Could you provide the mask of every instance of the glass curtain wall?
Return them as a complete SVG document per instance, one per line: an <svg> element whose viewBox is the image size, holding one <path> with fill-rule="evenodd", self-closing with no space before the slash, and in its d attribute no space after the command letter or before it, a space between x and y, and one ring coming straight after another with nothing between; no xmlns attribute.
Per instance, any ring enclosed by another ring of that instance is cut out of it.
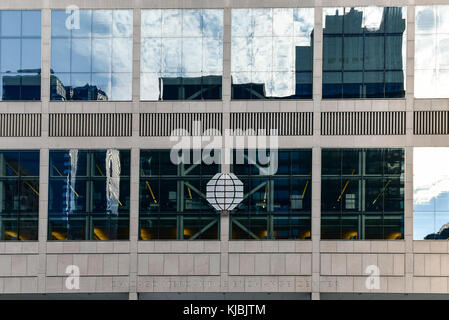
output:
<svg viewBox="0 0 449 320"><path fill-rule="evenodd" d="M36 10L2 10L0 13L0 73L1 79L0 96L2 101L13 100L41 100L41 12Z"/></svg>
<svg viewBox="0 0 449 320"><path fill-rule="evenodd" d="M322 158L321 203L321 238L333 240L360 240L383 239L391 240L404 238L404 149L322 149Z"/></svg>
<svg viewBox="0 0 449 320"><path fill-rule="evenodd" d="M51 100L69 101L73 100L116 101L132 101L132 59L133 37L133 10L81 10L67 14L65 10L52 10L51 47L51 55L50 96Z"/></svg>
<svg viewBox="0 0 449 320"><path fill-rule="evenodd" d="M447 85L449 82L449 6L419 6L415 7L415 57L414 64L415 68L414 79L415 79L414 92L416 98L449 98L449 92Z"/></svg>
<svg viewBox="0 0 449 320"><path fill-rule="evenodd" d="M313 59L313 42L314 8L309 8L266 8L262 9L232 9L232 51L231 56L232 99L312 99Z"/></svg>
<svg viewBox="0 0 449 320"><path fill-rule="evenodd" d="M449 169L447 165L449 158L449 148L440 147L436 148L414 148L413 155L413 205L414 211L413 215L414 223L414 240L445 240L449 239Z"/></svg>
<svg viewBox="0 0 449 320"><path fill-rule="evenodd" d="M50 150L49 178L48 229L48 240L129 240L130 172L130 151L113 149L101 150L84 150L73 149L69 150Z"/></svg>
<svg viewBox="0 0 449 320"><path fill-rule="evenodd" d="M222 94L223 26L223 9L212 9L172 10L164 9L162 10L142 10L141 17L141 100L208 100L221 99Z"/></svg>
<svg viewBox="0 0 449 320"><path fill-rule="evenodd" d="M406 7L366 7L362 8L323 8L323 75L322 97L331 99L346 98L403 98L405 94L406 46Z"/></svg>
<svg viewBox="0 0 449 320"><path fill-rule="evenodd" d="M0 151L0 241L11 240L38 240L38 221L39 199L39 162L40 154L37 149L36 151Z"/></svg>
<svg viewBox="0 0 449 320"><path fill-rule="evenodd" d="M177 165L173 163L170 156L170 150L141 150L140 159L140 190L139 219L140 225L139 240L175 239L180 240L189 240L202 239L215 240L219 239L219 232L220 214L206 201L206 185L209 181L220 169L217 161L211 165L201 161L201 155L195 159L196 155L201 154L201 150L187 150L182 156L183 161ZM203 153L208 159L220 157L220 154L208 153Z"/></svg>
<svg viewBox="0 0 449 320"><path fill-rule="evenodd" d="M272 165L277 160L277 172L269 172L265 166L259 165L265 161L260 161L260 155L256 156L256 150L253 154L247 150L234 150L234 158L231 170L244 184L244 199L230 215L230 238L234 240L249 239L253 240L274 239L299 239L306 240L311 238L311 185L312 153L310 149L281 150L275 152L267 153ZM243 161L238 160L243 154Z"/></svg>

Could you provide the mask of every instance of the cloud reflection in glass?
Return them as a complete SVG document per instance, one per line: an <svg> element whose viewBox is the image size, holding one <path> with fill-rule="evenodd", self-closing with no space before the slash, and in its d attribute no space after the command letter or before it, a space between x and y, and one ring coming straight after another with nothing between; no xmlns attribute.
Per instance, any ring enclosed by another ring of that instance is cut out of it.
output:
<svg viewBox="0 0 449 320"><path fill-rule="evenodd" d="M133 16L132 10L80 10L80 29L68 29L65 23L68 16L64 10L52 10L52 17L51 79L51 100L101 100L128 101L132 100L132 38Z"/></svg>
<svg viewBox="0 0 449 320"><path fill-rule="evenodd" d="M415 78L414 92L416 98L449 98L449 90L446 89L449 82L449 6L416 6L415 11Z"/></svg>
<svg viewBox="0 0 449 320"><path fill-rule="evenodd" d="M314 8L303 8L299 9L287 8L277 9L267 8L265 9L232 9L232 56L231 60L232 94L232 99L273 99L277 98L292 99L312 99L313 41Z"/></svg>
<svg viewBox="0 0 449 320"><path fill-rule="evenodd" d="M449 239L449 148L437 147L439 148L414 148L413 155L413 194L414 216L414 240L420 240L427 239L431 240L438 239Z"/></svg>
<svg viewBox="0 0 449 320"><path fill-rule="evenodd" d="M194 9L190 10L166 9L162 10L142 10L141 41L141 100L194 100L221 99L223 46L223 10L217 9Z"/></svg>

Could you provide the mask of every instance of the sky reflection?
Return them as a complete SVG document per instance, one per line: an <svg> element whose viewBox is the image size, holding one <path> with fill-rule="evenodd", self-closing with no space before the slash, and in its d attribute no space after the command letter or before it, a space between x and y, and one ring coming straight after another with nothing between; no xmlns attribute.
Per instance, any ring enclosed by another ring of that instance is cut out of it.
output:
<svg viewBox="0 0 449 320"><path fill-rule="evenodd" d="M311 38L314 22L314 8L308 8L294 9L288 8L274 9L269 8L265 9L232 9L232 47L231 72L233 85L253 84L253 86L262 85L264 97L277 97L277 98L294 96L297 92L297 66L301 64L300 59L307 60L307 72L311 72L312 68L311 52L302 57L297 56L297 52L302 52L297 48L312 47Z"/></svg>
<svg viewBox="0 0 449 320"><path fill-rule="evenodd" d="M417 6L415 10L415 83L414 90L416 98L449 98L449 90L447 90L447 83L449 83L449 6Z"/></svg>
<svg viewBox="0 0 449 320"><path fill-rule="evenodd" d="M142 10L141 43L141 100L163 100L163 87L173 79L180 78L180 88L189 78L200 79L198 86L205 88L205 77L217 76L221 78L222 73L223 43L222 37L223 31L223 10L207 9L177 10L165 9L163 10Z"/></svg>
<svg viewBox="0 0 449 320"><path fill-rule="evenodd" d="M70 16L63 10L52 10L52 43L51 66L53 74L51 82L51 100L103 100L128 101L132 99L132 39L133 17L132 10L80 10L80 29L70 29L66 27L66 19ZM94 93L97 89L99 94Z"/></svg>
<svg viewBox="0 0 449 320"><path fill-rule="evenodd" d="M449 148L442 148L414 148L413 159L413 192L414 214L414 240L422 240L427 236L439 232L442 227L449 222L449 168L447 164L449 161Z"/></svg>

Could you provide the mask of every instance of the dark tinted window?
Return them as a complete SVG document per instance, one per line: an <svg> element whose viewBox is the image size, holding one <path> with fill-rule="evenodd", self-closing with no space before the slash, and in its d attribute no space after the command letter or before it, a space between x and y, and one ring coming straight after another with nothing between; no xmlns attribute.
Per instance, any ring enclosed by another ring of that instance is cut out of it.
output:
<svg viewBox="0 0 449 320"><path fill-rule="evenodd" d="M48 240L129 240L130 173L130 151L113 149L103 150L82 150L73 149L69 150L50 150L48 221Z"/></svg>
<svg viewBox="0 0 449 320"><path fill-rule="evenodd" d="M344 239L348 240L363 239L403 239L404 219L404 149L322 149L321 209L321 239Z"/></svg>
<svg viewBox="0 0 449 320"><path fill-rule="evenodd" d="M139 240L169 239L187 240L204 239L219 239L219 224L220 216L206 200L206 185L216 173L219 173L219 165L215 163L207 164L200 159L205 153L201 150L191 150L184 153L171 155L171 150L141 150L140 157L139 224ZM183 161L176 162L177 157ZM213 152L209 156L214 157Z"/></svg>
<svg viewBox="0 0 449 320"><path fill-rule="evenodd" d="M310 239L311 235L311 179L312 157L311 150L296 149L292 150L285 150L281 149L262 156L247 150L234 150L234 159L231 169L244 184L244 199L233 212L230 218L230 239ZM266 169L272 167L272 172Z"/></svg>
<svg viewBox="0 0 449 320"><path fill-rule="evenodd" d="M0 240L38 240L38 222L39 200L39 151L0 151L0 200L1 204L0 209Z"/></svg>

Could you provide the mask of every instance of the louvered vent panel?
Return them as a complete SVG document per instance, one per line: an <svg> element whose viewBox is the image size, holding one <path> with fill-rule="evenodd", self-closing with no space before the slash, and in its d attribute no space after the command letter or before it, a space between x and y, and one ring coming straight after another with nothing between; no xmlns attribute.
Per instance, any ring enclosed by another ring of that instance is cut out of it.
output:
<svg viewBox="0 0 449 320"><path fill-rule="evenodd" d="M111 137L132 136L132 114L128 113L88 113L78 114L49 114L49 136L56 137Z"/></svg>
<svg viewBox="0 0 449 320"><path fill-rule="evenodd" d="M405 131L406 123L405 119L406 115L403 111L390 111L385 112L321 112L321 134L324 135L404 135Z"/></svg>
<svg viewBox="0 0 449 320"><path fill-rule="evenodd" d="M419 135L444 135L449 134L449 111L414 111L414 134Z"/></svg>
<svg viewBox="0 0 449 320"><path fill-rule="evenodd" d="M144 114L140 114L140 136L169 136L173 135L178 136L193 136L210 135L206 132L216 132L211 135L221 135L222 133L222 113L146 113Z"/></svg>
<svg viewBox="0 0 449 320"><path fill-rule="evenodd" d="M20 114L13 114L5 113L0 115L0 137L37 137L41 136L41 114L34 113Z"/></svg>
<svg viewBox="0 0 449 320"><path fill-rule="evenodd" d="M277 135L282 136L296 136L313 135L313 112L280 112L278 113L231 113L230 122L231 120L231 128L234 132L235 135L270 135L272 130L277 130Z"/></svg>

